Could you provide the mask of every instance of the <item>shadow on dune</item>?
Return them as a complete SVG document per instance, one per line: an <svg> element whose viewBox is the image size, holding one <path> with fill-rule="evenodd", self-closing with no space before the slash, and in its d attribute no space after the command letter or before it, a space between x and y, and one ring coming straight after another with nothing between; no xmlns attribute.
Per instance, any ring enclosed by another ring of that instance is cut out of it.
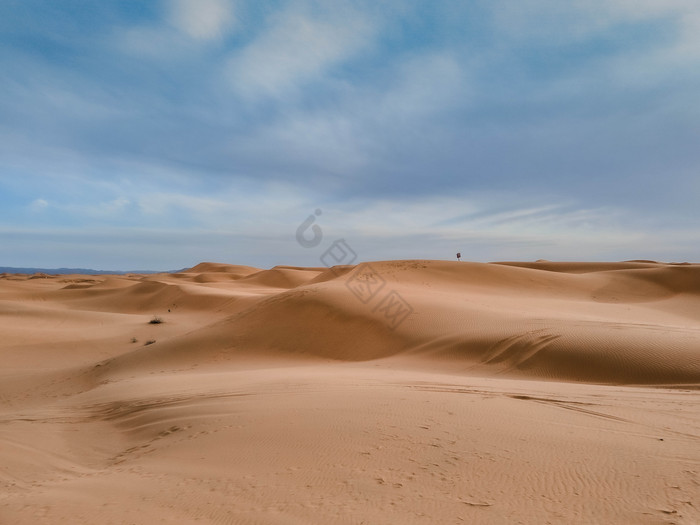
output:
<svg viewBox="0 0 700 525"><path fill-rule="evenodd" d="M253 285L264 292L247 302L245 308L231 306L231 313L185 335L115 357L99 370L100 375L138 369L177 368L196 363L251 361L257 359L321 359L351 362L390 359L399 366L423 366L460 374L497 375L622 384L699 384L700 376L700 265L677 266L638 262L588 264L584 270L576 263L493 264L428 261L389 261L370 264L384 282L383 290L373 302L363 303L347 284L361 268L313 269L281 267L251 273L235 282L242 290ZM149 281L116 291L128 295L132 309L146 309L175 300L188 309L232 305L237 288L229 289L228 299L203 293L197 298L198 288ZM387 321L387 312L376 307L389 291L398 294L411 307L411 314L396 328Z"/></svg>

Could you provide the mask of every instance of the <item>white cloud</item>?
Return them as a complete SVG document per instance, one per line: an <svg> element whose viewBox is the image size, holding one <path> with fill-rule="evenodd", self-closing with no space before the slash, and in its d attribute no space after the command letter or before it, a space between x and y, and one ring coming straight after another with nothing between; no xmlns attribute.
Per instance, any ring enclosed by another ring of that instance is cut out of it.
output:
<svg viewBox="0 0 700 525"><path fill-rule="evenodd" d="M95 220L99 220L122 219L129 210L132 203L127 197L116 197L112 199L94 202L82 199L69 200L65 200L61 202L51 202L51 208L59 214L81 218L86 221ZM47 204L41 207L47 207Z"/></svg>
<svg viewBox="0 0 700 525"><path fill-rule="evenodd" d="M230 59L227 70L229 80L234 90L244 97L255 98L261 95L276 97L287 95L303 84L320 79L329 68L353 56L370 43L374 28L366 16L342 9L334 9L328 12L312 14L298 10L289 10L274 16L268 28L254 41Z"/></svg>
<svg viewBox="0 0 700 525"><path fill-rule="evenodd" d="M609 29L622 22L634 22L667 18L677 21L684 35L690 37L692 32L686 30L696 26L697 18L700 14L700 4L695 0L574 0L567 2L561 2L557 0L521 0L514 2L507 0L493 2L492 14L500 35L504 40L521 39L555 42L552 38L570 41L587 38L593 33ZM693 36L696 42L700 37L696 32Z"/></svg>
<svg viewBox="0 0 700 525"><path fill-rule="evenodd" d="M628 259L641 257L664 258L679 257L682 235L657 250L658 241L668 233L660 230L652 231L635 224L628 212L622 209L604 208L589 209L556 204L525 208L509 195L475 195L459 197L428 197L416 199L376 200L363 205L363 201L348 201L332 206L324 206L322 215L316 220L324 232L324 240L317 252L299 248L299 253L309 256L304 264L318 264L317 258L334 239L344 238L361 259L425 258L450 259L459 250L467 260L583 259Z"/></svg>
<svg viewBox="0 0 700 525"><path fill-rule="evenodd" d="M235 25L234 9L230 0L170 0L171 11L170 16L171 23L177 28L192 38L200 40L207 40L219 38Z"/></svg>
<svg viewBox="0 0 700 525"><path fill-rule="evenodd" d="M587 39L594 35L616 30L619 24L650 22L666 22L676 33L669 33L664 42L658 45L651 51L633 42L609 58L609 75L630 85L646 83L647 79L667 75L670 68L686 67L700 58L700 4L695 0L576 0L570 2L561 2L554 0L522 0L518 2L506 1L495 5L493 13L503 46L520 45L523 41L544 43L555 46L562 42L570 43ZM653 39L659 36L649 32L648 38Z"/></svg>
<svg viewBox="0 0 700 525"><path fill-rule="evenodd" d="M305 170L308 184L318 184L317 173L323 173L323 186L334 187L335 179L348 175L358 176L373 162L383 162L390 140L411 140L423 147L425 135L430 135L430 140L436 139L434 129L426 133L424 123L433 121L459 108L467 107L472 103L473 95L471 85L461 64L447 53L429 53L404 57L385 69L388 80L379 89L375 86L361 84L340 93L332 107L311 112L302 108L286 111L276 119L231 142L231 156L238 159L245 157L262 159L267 166L292 172L296 169Z"/></svg>
<svg viewBox="0 0 700 525"><path fill-rule="evenodd" d="M122 30L118 33L116 43L119 48L125 52L136 57L161 60L166 59L181 59L191 53L191 47L188 39L183 39L181 34L172 28L159 26L136 26Z"/></svg>
<svg viewBox="0 0 700 525"><path fill-rule="evenodd" d="M31 203L29 207L34 212L39 212L49 207L49 202L42 198L38 198Z"/></svg>
<svg viewBox="0 0 700 525"><path fill-rule="evenodd" d="M152 193L140 198L138 203L141 210L144 214L155 215L162 215L174 210L185 210L197 214L212 214L221 213L227 206L227 202L214 198L196 197L183 194L171 193Z"/></svg>
<svg viewBox="0 0 700 525"><path fill-rule="evenodd" d="M244 156L258 159L272 171L283 170L288 178L296 177L300 184L309 187L314 187L319 184L326 189L341 181L337 177L364 169L368 160L367 151L369 147L361 122L354 116L345 111L312 114L296 111L266 126L262 126L248 136L238 138L232 145L232 158ZM323 174L323 181L318 178L319 172Z"/></svg>
<svg viewBox="0 0 700 525"><path fill-rule="evenodd" d="M700 58L700 3L695 1L675 0L659 1L641 0L598 0L594 2L584 2L578 6L583 17L602 17L613 31L615 24L626 23L661 22L666 23L670 31L650 50L643 47L628 46L624 52L613 55L603 64L606 69L603 74L616 85L625 89L637 89L667 83L677 83L679 79L691 76L697 78ZM659 36L649 32L649 39L659 38Z"/></svg>
<svg viewBox="0 0 700 525"><path fill-rule="evenodd" d="M129 27L117 27L114 42L117 48L123 52L142 58L161 60L173 60L194 59L201 50L199 44L206 41L215 41L234 29L236 25L232 0L167 0L165 18L165 23L136 25Z"/></svg>
<svg viewBox="0 0 700 525"><path fill-rule="evenodd" d="M394 73L396 80L394 84L382 94L381 99L374 110L379 110L386 120L410 117L434 116L442 111L470 105L473 93L462 65L447 52L411 56L397 63Z"/></svg>
<svg viewBox="0 0 700 525"><path fill-rule="evenodd" d="M179 220L188 227L195 225L208 228L212 231L223 231L230 229L252 235L263 236L278 232L286 232L289 227L289 221L303 220L319 203L319 199L315 199L311 193L290 185L246 183L237 182L218 189L215 197L209 192L204 196L197 196L175 191L170 192L146 191L137 199L139 209L145 223L158 224L160 219Z"/></svg>
<svg viewBox="0 0 700 525"><path fill-rule="evenodd" d="M124 211L131 203L129 199L122 197L118 197L111 201L105 202L100 204L99 208L103 213L109 214L118 213Z"/></svg>
<svg viewBox="0 0 700 525"><path fill-rule="evenodd" d="M470 196L435 197L395 200L378 200L364 206L353 203L344 204L326 214L324 220L329 221L331 216L339 217L340 221L335 223L333 227L349 230L359 237L370 236L391 236L399 232L412 236L420 235L459 239L466 236L483 238L494 237L557 237L569 234L574 238L578 236L599 235L603 229L621 220L623 213L619 210L602 208L594 209L584 209L558 204L548 204L526 207L513 201L513 197L506 194L498 195L486 195L474 194Z"/></svg>

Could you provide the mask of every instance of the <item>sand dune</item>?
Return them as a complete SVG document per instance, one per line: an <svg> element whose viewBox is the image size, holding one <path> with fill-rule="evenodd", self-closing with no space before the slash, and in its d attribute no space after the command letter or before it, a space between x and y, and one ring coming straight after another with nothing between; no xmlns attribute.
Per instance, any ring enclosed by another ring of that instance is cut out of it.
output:
<svg viewBox="0 0 700 525"><path fill-rule="evenodd" d="M330 268L276 267L268 270L209 262L172 274L109 276L0 275L0 523L700 523L700 265L633 261L602 263L536 261L491 263L422 261L384 261Z"/></svg>

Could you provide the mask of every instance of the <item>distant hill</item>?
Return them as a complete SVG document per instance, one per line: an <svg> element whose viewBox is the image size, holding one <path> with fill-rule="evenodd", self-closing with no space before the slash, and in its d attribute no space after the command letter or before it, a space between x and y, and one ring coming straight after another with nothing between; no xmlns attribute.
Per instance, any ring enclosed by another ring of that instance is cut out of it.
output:
<svg viewBox="0 0 700 525"><path fill-rule="evenodd" d="M113 274L122 275L134 273L137 274L144 274L165 273L167 272L145 271L116 271L98 270L79 268L56 268L52 269L42 268L27 268L5 267L0 267L0 273L27 274L31 274L42 273L52 275L80 274L83 275L115 275Z"/></svg>

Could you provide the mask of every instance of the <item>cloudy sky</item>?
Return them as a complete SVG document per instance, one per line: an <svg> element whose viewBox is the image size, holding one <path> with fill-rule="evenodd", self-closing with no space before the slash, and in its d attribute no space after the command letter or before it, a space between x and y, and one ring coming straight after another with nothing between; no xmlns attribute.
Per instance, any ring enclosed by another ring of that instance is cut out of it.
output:
<svg viewBox="0 0 700 525"><path fill-rule="evenodd" d="M343 238L360 260L407 258L451 259L458 250L469 260L617 260L639 258L700 261L700 4L695 0L358 0L354 1L182 0L1 0L0 19L0 266L75 266L102 269L177 269L206 260L270 267L276 264L316 265L333 242ZM311 215L317 228L303 231L306 247L297 241L297 228Z"/></svg>

